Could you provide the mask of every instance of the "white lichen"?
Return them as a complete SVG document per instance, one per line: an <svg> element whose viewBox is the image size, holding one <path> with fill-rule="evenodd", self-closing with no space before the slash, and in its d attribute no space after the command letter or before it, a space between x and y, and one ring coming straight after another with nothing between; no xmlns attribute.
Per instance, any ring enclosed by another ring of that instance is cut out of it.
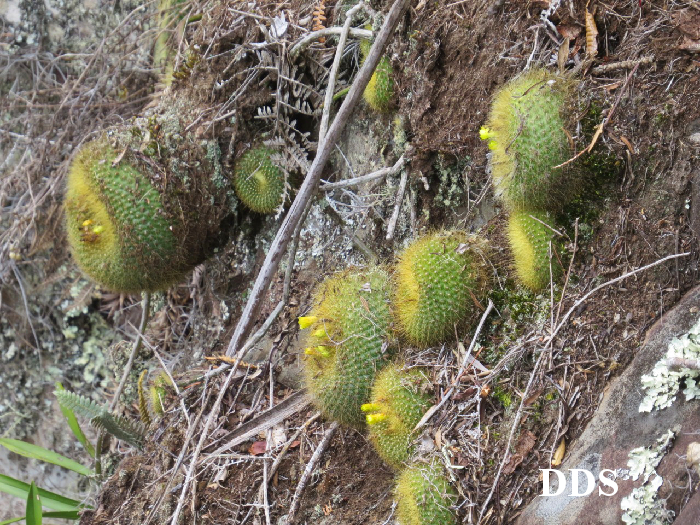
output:
<svg viewBox="0 0 700 525"><path fill-rule="evenodd" d="M671 369L667 364L669 359L678 358L692 360L700 360L700 320L688 332L679 338L674 338L669 344L667 354L656 363L650 374L641 377L642 387L646 390L646 394L639 407L639 412L650 412L655 409L659 410L669 407L674 402L683 382L685 386L683 392L687 400L700 397L700 390L696 381L700 375L700 371L686 368Z"/></svg>
<svg viewBox="0 0 700 525"><path fill-rule="evenodd" d="M673 430L669 430L657 440L657 445L653 447L638 447L628 453L629 460L627 464L630 469L629 475L635 481L642 477L643 484L621 500L621 508L624 512L621 519L624 523L630 525L644 525L648 524L663 525L671 522L674 516L673 512L665 508L664 501L658 499L658 490L663 484L663 478L657 474L655 469L664 457L676 434Z"/></svg>

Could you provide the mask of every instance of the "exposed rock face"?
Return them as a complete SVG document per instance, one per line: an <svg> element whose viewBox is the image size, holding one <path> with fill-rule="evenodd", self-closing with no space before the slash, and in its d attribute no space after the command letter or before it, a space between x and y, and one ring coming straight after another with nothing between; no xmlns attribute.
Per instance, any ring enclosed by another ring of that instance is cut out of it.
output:
<svg viewBox="0 0 700 525"><path fill-rule="evenodd" d="M623 374L611 383L596 414L563 463L558 469L567 476L567 489L557 496L538 497L524 510L516 525L610 525L623 523L621 501L642 484L643 476L637 480L617 478L618 492L610 497L599 495L599 488L608 493L613 491L597 482L596 488L586 497L571 497L571 474L568 469L586 469L591 471L598 481L601 469L628 469L628 452L639 447L655 447L658 439L670 429L675 430L675 438L655 471L664 479L658 493L659 500L666 500L666 509L679 509L689 480L684 457L688 444L697 439L696 433L700 425L700 400L686 401L680 394L670 408L649 413L639 413L639 407L645 393L641 388L641 376L649 373L656 362L664 356L671 340L684 334L697 322L700 309L700 287L696 287L685 295L677 305L653 325L637 355ZM700 497L696 493L679 514L674 523L685 525L697 524L700 513ZM586 485L583 473L579 473L579 492L585 491ZM550 492L555 493L557 488L556 476L551 475Z"/></svg>

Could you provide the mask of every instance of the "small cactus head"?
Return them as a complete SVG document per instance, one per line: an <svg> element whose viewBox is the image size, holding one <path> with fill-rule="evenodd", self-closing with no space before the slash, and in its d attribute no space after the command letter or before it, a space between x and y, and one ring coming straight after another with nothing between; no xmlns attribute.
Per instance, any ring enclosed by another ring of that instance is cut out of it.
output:
<svg viewBox="0 0 700 525"><path fill-rule="evenodd" d="M552 217L544 212L524 212L515 212L510 215L508 223L508 237L512 252L515 272L519 282L531 290L537 292L550 285L550 277L552 282L558 281L564 271L560 257L562 253L561 246L557 241L557 235L552 229L554 223Z"/></svg>
<svg viewBox="0 0 700 525"><path fill-rule="evenodd" d="M429 464L415 462L401 472L397 480L395 491L395 497L397 504L397 516L399 525L454 525L458 522L452 508L456 503L456 492L447 479L440 464L435 461Z"/></svg>
<svg viewBox="0 0 700 525"><path fill-rule="evenodd" d="M440 231L414 241L399 257L394 278L394 314L400 335L411 344L424 347L437 343L454 334L455 326L472 320L478 315L478 304L485 294L489 279L489 270L484 254L485 244L474 236L458 231Z"/></svg>
<svg viewBox="0 0 700 525"><path fill-rule="evenodd" d="M487 124L480 131L480 136L493 152L490 163L495 192L510 211L528 209L558 209L577 192L580 171L572 166L556 167L573 156L567 131L572 111L569 103L571 87L570 81L542 70L532 70L521 75L508 83L495 95Z"/></svg>
<svg viewBox="0 0 700 525"><path fill-rule="evenodd" d="M381 458L392 467L399 469L412 457L416 435L414 429L431 404L431 383L425 371L417 368L403 370L403 364L393 364L383 369L378 375L373 385L371 402L360 407L366 415L370 438Z"/></svg>
<svg viewBox="0 0 700 525"><path fill-rule="evenodd" d="M249 150L237 161L234 176L234 183L236 194L245 205L255 212L268 214L277 211L284 202L286 181L283 170L272 163L273 150L264 146L260 146Z"/></svg>
<svg viewBox="0 0 700 525"><path fill-rule="evenodd" d="M368 105L375 111L382 113L387 112L390 108L394 98L394 91L393 70L389 58L384 55L380 60L365 89L363 96Z"/></svg>
<svg viewBox="0 0 700 525"><path fill-rule="evenodd" d="M310 315L299 318L300 328L307 331L304 361L305 383L316 405L325 416L351 426L359 427L363 425L365 418L359 407L369 401L371 386L376 372L386 365L389 354L388 336L390 320L388 274L381 268L370 268L363 270L349 270L326 279L315 291L314 304Z"/></svg>

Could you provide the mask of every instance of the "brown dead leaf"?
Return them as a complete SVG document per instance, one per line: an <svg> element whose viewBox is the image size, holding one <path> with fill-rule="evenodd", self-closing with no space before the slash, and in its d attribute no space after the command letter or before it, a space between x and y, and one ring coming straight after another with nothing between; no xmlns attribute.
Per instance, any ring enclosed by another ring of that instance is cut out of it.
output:
<svg viewBox="0 0 700 525"><path fill-rule="evenodd" d="M515 447L515 452L503 468L503 474L508 475L514 472L514 470L518 467L533 448L536 442L536 436L531 432L525 429L521 434L519 439Z"/></svg>
<svg viewBox="0 0 700 525"><path fill-rule="evenodd" d="M557 30L564 38L568 38L572 41L576 39L581 34L582 30L578 25L570 25L562 24L557 26Z"/></svg>
<svg viewBox="0 0 700 525"><path fill-rule="evenodd" d="M260 455L265 453L267 446L267 441L257 441L252 444L248 450L249 454L255 456Z"/></svg>
<svg viewBox="0 0 700 525"><path fill-rule="evenodd" d="M598 45L597 40L598 32L594 17L594 16L590 11L586 10L585 16L586 36L586 56L595 57L598 52Z"/></svg>
<svg viewBox="0 0 700 525"><path fill-rule="evenodd" d="M539 397L542 393L543 389L540 388L532 394L527 398L525 399L524 404L525 406L529 406L533 404Z"/></svg>

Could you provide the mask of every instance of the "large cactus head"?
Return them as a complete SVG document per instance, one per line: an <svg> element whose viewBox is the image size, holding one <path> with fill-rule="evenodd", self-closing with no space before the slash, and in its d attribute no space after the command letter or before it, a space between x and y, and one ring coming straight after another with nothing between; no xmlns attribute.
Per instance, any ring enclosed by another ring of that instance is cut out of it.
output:
<svg viewBox="0 0 700 525"><path fill-rule="evenodd" d="M349 270L329 278L316 290L313 308L309 315L299 319L300 326L308 331L305 354L305 383L319 409L328 417L358 428L365 422L360 406L369 401L371 388L375 375L387 362L389 345L388 341L390 317L388 275L383 269L371 268L363 270Z"/></svg>
<svg viewBox="0 0 700 525"><path fill-rule="evenodd" d="M552 209L560 207L575 193L578 170L571 166L557 167L573 156L567 131L571 117L570 99L571 83L564 78L541 70L532 70L516 78L507 84L495 95L487 125L481 131L481 138L487 140L492 151L491 165L494 187L497 195L511 212L526 209Z"/></svg>
<svg viewBox="0 0 700 525"><path fill-rule="evenodd" d="M284 172L272 162L273 150L264 146L260 146L248 150L236 163L234 178L235 191L239 199L253 211L261 213L273 213L282 205L285 194L285 179Z"/></svg>
<svg viewBox="0 0 700 525"><path fill-rule="evenodd" d="M108 289L121 292L153 291L166 288L181 278L204 259L218 239L220 222L226 211L223 201L229 181L215 179L218 164L210 146L190 141L177 133L155 139L155 130L146 148L140 147L139 127L130 127L111 130L97 139L82 146L75 156L68 174L64 201L65 223L70 248L76 262L87 275Z"/></svg>
<svg viewBox="0 0 700 525"><path fill-rule="evenodd" d="M477 304L484 296L488 282L489 271L484 252L485 244L474 236L458 231L442 231L428 235L413 242L399 257L394 279L394 313L400 334L411 344L424 347L440 342L454 333L455 327L473 319L477 313Z"/></svg>
<svg viewBox="0 0 700 525"><path fill-rule="evenodd" d="M553 282L557 282L563 272L563 266L560 258L562 254L561 245L557 240L557 235L553 229L554 223L552 218L549 214L542 212L515 212L510 215L508 223L508 237L513 256L514 267L518 280L533 291L538 291L550 285L550 277Z"/></svg>
<svg viewBox="0 0 700 525"><path fill-rule="evenodd" d="M456 517L451 508L456 502L456 492L445 476L439 463L433 462L428 464L416 462L403 470L398 478L395 493L398 521L400 525L452 525L457 523Z"/></svg>
<svg viewBox="0 0 700 525"><path fill-rule="evenodd" d="M392 364L379 373L372 388L371 402L362 406L362 411L366 413L366 420L368 424L370 437L381 458L394 468L400 468L412 457L416 435L414 429L431 404L431 383L425 371L419 368L403 369L403 364Z"/></svg>
<svg viewBox="0 0 700 525"><path fill-rule="evenodd" d="M177 259L178 243L172 228L173 222L164 209L160 194L128 154L118 159L119 154L105 139L85 144L74 159L68 176L65 203L67 233L73 256L84 272L109 289L130 292L165 288L183 274L183 267L173 263Z"/></svg>

